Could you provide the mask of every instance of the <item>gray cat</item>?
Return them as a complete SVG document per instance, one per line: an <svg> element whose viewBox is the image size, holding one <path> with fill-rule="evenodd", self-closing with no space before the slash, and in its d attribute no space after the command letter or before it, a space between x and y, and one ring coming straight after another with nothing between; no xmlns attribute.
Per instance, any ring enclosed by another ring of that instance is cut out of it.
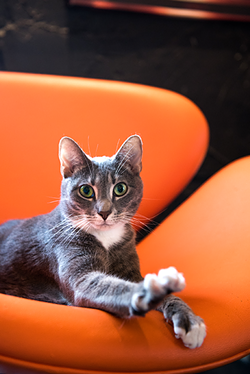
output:
<svg viewBox="0 0 250 374"><path fill-rule="evenodd" d="M73 140L67 137L60 139L59 154L63 179L61 187L61 202L51 213L24 220L12 220L0 226L0 292L6 294L48 302L101 309L123 318L145 315L150 309L158 309L163 313L166 320L172 322L176 337L182 339L185 346L192 348L199 347L205 338L206 330L202 319L194 314L190 308L179 298L170 294L184 289L185 281L182 275L173 267L160 270L158 274L147 274L144 279L141 275L138 256L135 247L135 233L131 223L141 201L143 190L143 184L140 177L142 152L142 143L140 137L135 135L128 138L113 157L91 157L85 154Z"/></svg>

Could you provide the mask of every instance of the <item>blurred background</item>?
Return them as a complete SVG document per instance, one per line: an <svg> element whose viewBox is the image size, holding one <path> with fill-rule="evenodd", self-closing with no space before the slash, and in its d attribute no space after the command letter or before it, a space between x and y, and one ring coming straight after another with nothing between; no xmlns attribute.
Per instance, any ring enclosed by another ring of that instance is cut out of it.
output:
<svg viewBox="0 0 250 374"><path fill-rule="evenodd" d="M250 2L242 0L181 1L177 0L137 0L109 1L73 0L69 1L57 0L0 0L0 70L10 71L107 79L138 83L169 89L184 95L196 103L206 116L210 129L210 146L204 162L197 174L185 190L158 218L158 223L191 194L212 175L227 164L250 153ZM250 373L250 363L241 361L207 372L213 374Z"/></svg>

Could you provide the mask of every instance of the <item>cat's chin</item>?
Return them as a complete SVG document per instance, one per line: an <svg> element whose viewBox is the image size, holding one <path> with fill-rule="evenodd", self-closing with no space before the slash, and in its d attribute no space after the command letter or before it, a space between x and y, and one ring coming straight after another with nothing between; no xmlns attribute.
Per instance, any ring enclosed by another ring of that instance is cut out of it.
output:
<svg viewBox="0 0 250 374"><path fill-rule="evenodd" d="M91 225L94 230L103 231L113 230L114 229L122 226L124 226L120 224L122 223L116 223L105 222L101 223L91 224Z"/></svg>
<svg viewBox="0 0 250 374"><path fill-rule="evenodd" d="M109 230L113 228L113 225L103 224L99 224L101 225L92 225L92 227L94 230L105 231Z"/></svg>

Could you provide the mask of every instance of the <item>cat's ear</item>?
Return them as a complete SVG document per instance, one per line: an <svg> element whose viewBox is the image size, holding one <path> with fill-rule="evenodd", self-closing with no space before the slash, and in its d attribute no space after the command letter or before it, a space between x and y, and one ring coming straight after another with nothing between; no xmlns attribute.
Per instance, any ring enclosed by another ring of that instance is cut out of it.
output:
<svg viewBox="0 0 250 374"><path fill-rule="evenodd" d="M68 137L64 137L60 140L59 147L59 157L61 165L61 172L63 177L66 178L71 177L76 171L81 169L87 167L88 165L91 161L90 161L82 150L75 141Z"/></svg>
<svg viewBox="0 0 250 374"><path fill-rule="evenodd" d="M118 151L115 156L119 161L121 165L125 165L130 167L131 170L135 173L140 173L140 172L142 168L142 141L139 135L133 135L128 138L123 144Z"/></svg>

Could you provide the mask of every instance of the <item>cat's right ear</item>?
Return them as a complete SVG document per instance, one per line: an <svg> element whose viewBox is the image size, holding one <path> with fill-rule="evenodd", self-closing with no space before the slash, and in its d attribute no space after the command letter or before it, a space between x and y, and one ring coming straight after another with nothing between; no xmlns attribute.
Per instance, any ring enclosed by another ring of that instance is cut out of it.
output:
<svg viewBox="0 0 250 374"><path fill-rule="evenodd" d="M88 166L88 162L90 162L85 154L82 150L74 140L68 137L64 137L60 140L59 147L59 157L61 165L61 172L63 177L66 178L71 177L76 171L86 167Z"/></svg>

